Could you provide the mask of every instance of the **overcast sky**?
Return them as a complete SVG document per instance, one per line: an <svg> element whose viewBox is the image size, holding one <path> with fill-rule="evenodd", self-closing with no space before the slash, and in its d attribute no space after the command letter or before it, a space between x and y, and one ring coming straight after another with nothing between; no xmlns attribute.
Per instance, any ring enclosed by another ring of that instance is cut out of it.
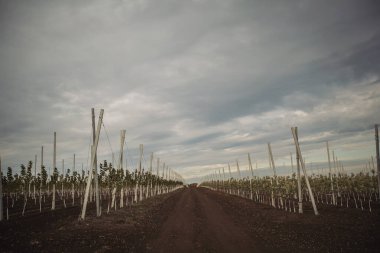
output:
<svg viewBox="0 0 380 253"><path fill-rule="evenodd" d="M17 169L38 154L38 164L41 145L45 148L45 165L52 166L53 132L57 132L58 169L63 158L67 168L72 168L72 156L76 152L78 168L82 162L86 168L91 134L91 107L105 109L104 122L110 141L109 145L106 132L102 130L98 157L112 161L111 150L118 156L120 129L126 129L128 166L133 167L137 160L139 143L143 143L147 167L150 151L187 178L208 174L216 168L239 159L242 169L246 168L248 151L260 167L268 167L267 142L271 142L276 164L290 164L289 153L294 151L290 126L298 126L302 151L309 161L325 161L327 157L324 142L329 139L331 147L342 160L370 158L374 153L374 123L380 123L380 4L376 1L264 1L214 0L180 1L176 0L46 1L1 1L0 8L0 151L4 172L8 166Z"/></svg>

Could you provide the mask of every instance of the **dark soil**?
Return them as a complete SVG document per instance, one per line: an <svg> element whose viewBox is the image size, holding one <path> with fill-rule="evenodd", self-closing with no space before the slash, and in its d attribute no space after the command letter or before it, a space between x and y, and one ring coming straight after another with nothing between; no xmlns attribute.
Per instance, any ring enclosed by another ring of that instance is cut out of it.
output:
<svg viewBox="0 0 380 253"><path fill-rule="evenodd" d="M302 215L287 212L256 203L236 196L232 196L202 188L191 187L143 201L135 205L105 214L100 218L95 218L94 211L90 211L85 221L77 221L80 211L79 207L70 207L15 218L0 223L0 252L7 252L380 252L380 213L378 208L372 212L343 208L325 206L320 209L320 216L315 216L306 206L306 212Z"/></svg>

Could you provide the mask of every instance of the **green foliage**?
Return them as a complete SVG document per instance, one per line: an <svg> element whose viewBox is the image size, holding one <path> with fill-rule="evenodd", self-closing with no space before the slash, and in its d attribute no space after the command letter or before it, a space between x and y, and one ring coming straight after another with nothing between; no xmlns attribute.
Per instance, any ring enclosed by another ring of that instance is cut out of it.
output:
<svg viewBox="0 0 380 253"><path fill-rule="evenodd" d="M45 170L45 166L42 166L41 171L42 171L41 176L42 184L45 185L46 185L48 176L47 173L46 168Z"/></svg>
<svg viewBox="0 0 380 253"><path fill-rule="evenodd" d="M56 168L54 168L53 175L51 175L51 181L53 184L57 183L59 175L58 169Z"/></svg>
<svg viewBox="0 0 380 253"><path fill-rule="evenodd" d="M8 183L12 183L14 180L12 169L11 167L8 167L7 172L7 179Z"/></svg>
<svg viewBox="0 0 380 253"><path fill-rule="evenodd" d="M24 178L26 175L26 169L24 165L22 163L21 166L21 172L20 173L22 178Z"/></svg>

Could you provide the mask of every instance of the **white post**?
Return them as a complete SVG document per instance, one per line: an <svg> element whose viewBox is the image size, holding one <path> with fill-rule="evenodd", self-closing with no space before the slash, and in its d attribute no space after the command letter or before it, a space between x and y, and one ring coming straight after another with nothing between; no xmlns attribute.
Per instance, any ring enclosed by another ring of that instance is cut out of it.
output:
<svg viewBox="0 0 380 253"><path fill-rule="evenodd" d="M236 164L239 177L240 181L242 179L240 170L239 166L238 159L236 159Z"/></svg>
<svg viewBox="0 0 380 253"><path fill-rule="evenodd" d="M229 162L228 165L229 175L230 177L228 181L229 181L229 192L227 193L232 194L232 190L231 185L232 176Z"/></svg>
<svg viewBox="0 0 380 253"><path fill-rule="evenodd" d="M239 177L239 181L240 180L242 179L240 170L239 166L238 159L236 159L236 164ZM239 188L240 184L238 184L238 196L240 196L240 186Z"/></svg>
<svg viewBox="0 0 380 253"><path fill-rule="evenodd" d="M64 192L63 194L64 190L64 180L65 176L64 169L64 159L62 159L62 183L61 181L62 185L62 192L61 199L65 198L64 197Z"/></svg>
<svg viewBox="0 0 380 253"><path fill-rule="evenodd" d="M334 191L333 180L332 176L331 165L330 154L328 141L326 141L327 152L328 156L329 173L329 174L331 185L331 190L333 201L334 206L336 203L335 195Z"/></svg>
<svg viewBox="0 0 380 253"><path fill-rule="evenodd" d="M123 165L122 167L123 159L123 154L124 150L123 152L124 144L125 140L126 130L120 130L120 149L119 164L119 168L117 169L122 169Z"/></svg>
<svg viewBox="0 0 380 253"><path fill-rule="evenodd" d="M248 152L248 156L249 166L251 172L250 187L250 199L253 200L253 188L252 181L254 176L253 173L253 168L252 166L250 154Z"/></svg>
<svg viewBox="0 0 380 253"><path fill-rule="evenodd" d="M41 146L41 161L40 176L41 177L40 184L39 196L39 200L40 212L42 212L42 177L43 161L43 146Z"/></svg>
<svg viewBox="0 0 380 253"><path fill-rule="evenodd" d="M276 171L275 165L272 152L271 146L269 142L268 143L268 147L269 157L272 169L273 169L274 176L276 179L276 184L278 184L278 181Z"/></svg>
<svg viewBox="0 0 380 253"><path fill-rule="evenodd" d="M379 147L379 137L378 130L378 126L376 123L375 128L375 134L376 150L376 154L377 168L378 184L378 193L380 196L380 164Z"/></svg>
<svg viewBox="0 0 380 253"><path fill-rule="evenodd" d="M143 151L143 144L140 144L139 148L140 150L139 168L139 177L140 175L139 181L142 177L142 167ZM139 186L140 197L140 201L142 200L143 196L143 187L141 183Z"/></svg>
<svg viewBox="0 0 380 253"><path fill-rule="evenodd" d="M250 155L248 152L249 169L250 168L251 174L252 180L253 178L254 177L252 164Z"/></svg>
<svg viewBox="0 0 380 253"><path fill-rule="evenodd" d="M228 166L229 174L230 178L232 178L231 169L230 168L230 164L228 162Z"/></svg>
<svg viewBox="0 0 380 253"><path fill-rule="evenodd" d="M120 130L120 135L121 139L120 140L120 149L119 164L118 169L120 170L124 169L122 168L123 160L123 150L125 139L126 130ZM124 196L124 187L122 184L120 191L120 208L123 208L124 206L123 200Z"/></svg>
<svg viewBox="0 0 380 253"><path fill-rule="evenodd" d="M225 172L224 167L222 167L223 175L223 191L226 192L225 182L226 184L225 180L226 182L225 176Z"/></svg>
<svg viewBox="0 0 380 253"><path fill-rule="evenodd" d="M153 195L153 188L151 176L152 176L153 158L153 153L152 151L150 158L150 165L149 169L150 177L150 182L148 182L148 186L147 195L148 197Z"/></svg>
<svg viewBox="0 0 380 253"><path fill-rule="evenodd" d="M0 221L4 220L3 219L3 198L2 183L2 174L1 159L1 155L0 158Z"/></svg>
<svg viewBox="0 0 380 253"><path fill-rule="evenodd" d="M88 172L88 176L85 193L82 210L81 215L81 219L84 220L85 218L87 205L88 201L89 193L92 177L92 172L94 169L96 165L96 153L98 145L99 139L104 110L102 109L101 108L100 113L97 128L95 139L95 142L91 150L92 155L91 156L92 161L91 162L91 170L89 174Z"/></svg>
<svg viewBox="0 0 380 253"><path fill-rule="evenodd" d="M314 196L310 185L306 171L304 162L303 161L301 152L298 141L298 132L297 134L294 127L291 128L298 155L299 153L299 157L301 164L301 165L304 175L306 183L309 193L314 211L315 215L319 215L315 202Z"/></svg>
<svg viewBox="0 0 380 253"><path fill-rule="evenodd" d="M96 215L98 218L101 214L100 205L99 186L98 178L97 161L97 148L96 148L94 153L90 152L92 153L90 154L95 156L90 158L92 159L90 160L94 160L94 166L93 168L91 163L90 167L95 171L91 171L90 175L91 174L94 173L95 194L96 210ZM93 144L91 145L95 146L96 139L95 120L95 109L93 108L91 108L92 124L92 130ZM99 120L98 122L98 126L100 129L101 125L101 121L100 124L100 128L99 125ZM104 113L104 111L102 108L100 113L102 114L102 109Z"/></svg>
<svg viewBox="0 0 380 253"><path fill-rule="evenodd" d="M35 155L34 170L34 176L33 191L33 197L35 201L35 205L36 203L36 194L35 196L36 192L35 182L36 180L36 169L37 159L37 155Z"/></svg>
<svg viewBox="0 0 380 253"><path fill-rule="evenodd" d="M155 188L155 195L158 195L159 194L159 190L158 186L159 187L158 183L159 175L159 168L160 160L161 159L157 158L157 163L156 174L157 178Z"/></svg>
<svg viewBox="0 0 380 253"><path fill-rule="evenodd" d="M294 173L294 169L293 162L292 152L290 152L291 163L292 175Z"/></svg>
<svg viewBox="0 0 380 253"><path fill-rule="evenodd" d="M72 184L72 203L73 207L75 203L75 186L73 182ZM72 174L75 175L73 174L75 171L75 152L73 155L73 170Z"/></svg>
<svg viewBox="0 0 380 253"><path fill-rule="evenodd" d="M56 132L54 132L54 145L53 162L53 174L54 176L54 172L56 167ZM55 189L56 181L54 181L53 184L53 189L52 204L52 208L50 209L55 210Z"/></svg>
<svg viewBox="0 0 380 253"><path fill-rule="evenodd" d="M302 189L301 181L300 164L300 156L297 149L296 150L297 170L297 181L298 199L298 211L300 214L303 213L303 205L302 200L303 202ZM296 127L295 126L294 131L298 142L298 128Z"/></svg>

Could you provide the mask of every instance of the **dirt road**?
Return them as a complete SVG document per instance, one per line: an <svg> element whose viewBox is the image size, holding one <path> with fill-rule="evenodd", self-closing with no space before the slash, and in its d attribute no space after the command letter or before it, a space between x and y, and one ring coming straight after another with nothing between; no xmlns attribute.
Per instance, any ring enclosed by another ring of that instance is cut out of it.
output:
<svg viewBox="0 0 380 253"><path fill-rule="evenodd" d="M136 253L145 252L153 253L160 252L314 252L379 252L380 244L380 210L377 206L370 212L357 209L319 205L320 216L315 216L310 205L305 204L305 213L301 215L284 211L246 199L203 188L185 188L142 201L133 205L103 214L100 218L96 217L94 207L90 208L85 221L78 221L79 207L65 208L39 214L35 214L0 222L0 252L132 252Z"/></svg>
<svg viewBox="0 0 380 253"><path fill-rule="evenodd" d="M233 221L229 215L225 212L223 207L213 199L209 197L211 195L197 188L188 188L182 194L180 198L159 231L158 237L147 244L147 248L152 252L252 252L263 252L253 242L251 238L237 225Z"/></svg>

